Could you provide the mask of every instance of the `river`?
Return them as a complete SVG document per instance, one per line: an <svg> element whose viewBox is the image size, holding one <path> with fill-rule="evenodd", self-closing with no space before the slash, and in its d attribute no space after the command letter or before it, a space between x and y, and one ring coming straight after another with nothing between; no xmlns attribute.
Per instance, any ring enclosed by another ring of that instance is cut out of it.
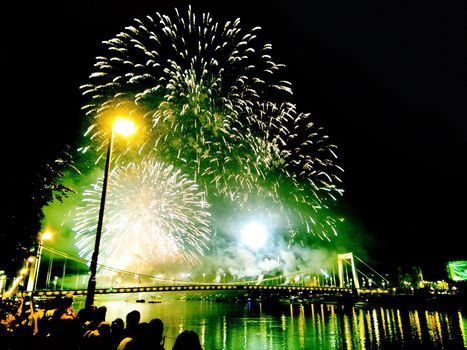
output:
<svg viewBox="0 0 467 350"><path fill-rule="evenodd" d="M127 313L133 310L140 310L142 322L159 317L164 323L165 349L170 350L177 335L184 329L192 329L199 334L204 350L230 350L247 349L255 350L268 349L272 350L317 349L329 350L338 349L372 349L467 349L467 315L458 310L442 311L420 309L376 307L370 308L329 304L267 304L256 301L247 301L235 302L182 300L164 296L160 303L138 303L134 300L96 299L96 306L107 305L107 320L111 321L118 317L124 320Z"/></svg>

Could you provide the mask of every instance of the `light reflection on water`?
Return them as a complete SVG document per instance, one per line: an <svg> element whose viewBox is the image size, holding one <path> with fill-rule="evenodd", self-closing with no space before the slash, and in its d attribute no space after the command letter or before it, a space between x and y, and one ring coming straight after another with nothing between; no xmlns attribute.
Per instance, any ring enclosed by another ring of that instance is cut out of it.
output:
<svg viewBox="0 0 467 350"><path fill-rule="evenodd" d="M135 309L141 312L143 322L157 317L164 321L165 349L170 350L177 335L184 329L194 329L199 335L205 350L266 349L270 350L319 349L327 350L340 349L467 349L467 316L458 311L437 312L437 311L382 308L367 309L345 306L319 304L297 305L269 305L258 303L235 303L204 301L163 300L163 303L154 304L117 301L102 301L96 305L107 305L107 320L111 321L118 317L125 319L126 314Z"/></svg>

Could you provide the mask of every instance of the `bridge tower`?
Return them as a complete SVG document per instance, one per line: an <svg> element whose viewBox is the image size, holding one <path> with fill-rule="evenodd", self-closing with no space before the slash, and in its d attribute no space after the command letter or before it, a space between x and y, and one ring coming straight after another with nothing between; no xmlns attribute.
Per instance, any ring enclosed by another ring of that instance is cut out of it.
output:
<svg viewBox="0 0 467 350"><path fill-rule="evenodd" d="M351 265L352 271L353 280L355 288L358 289L360 288L355 266L353 253L349 252L351 253L338 254L338 266L339 284L340 288L344 288L344 279L343 262L345 262L349 260Z"/></svg>

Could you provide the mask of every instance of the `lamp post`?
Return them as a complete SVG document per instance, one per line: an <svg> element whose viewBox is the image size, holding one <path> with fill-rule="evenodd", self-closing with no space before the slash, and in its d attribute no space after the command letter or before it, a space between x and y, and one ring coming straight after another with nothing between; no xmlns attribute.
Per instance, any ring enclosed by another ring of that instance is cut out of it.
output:
<svg viewBox="0 0 467 350"><path fill-rule="evenodd" d="M40 265L42 254L43 246L43 242L44 240L48 240L52 238L52 234L50 231L46 231L41 234L40 235L37 252L36 254L34 267L31 271L31 272L27 287L27 291L36 291L38 278L39 274Z"/></svg>
<svg viewBox="0 0 467 350"><path fill-rule="evenodd" d="M28 273L26 290L27 292L31 292L33 288L33 285L34 281L33 281L35 274L35 267L36 259L38 259L34 256L31 256L27 259L26 264L26 269L27 269L26 273Z"/></svg>
<svg viewBox="0 0 467 350"><path fill-rule="evenodd" d="M108 181L111 160L111 156L115 133L119 134L123 136L128 136L134 133L136 129L132 121L121 117L115 120L112 126L111 131L109 136L105 167L99 213L95 241L94 250L91 258L90 269L90 276L88 284L85 304L85 308L87 309L91 308L94 302L94 298L96 286L96 274L98 257L103 224Z"/></svg>

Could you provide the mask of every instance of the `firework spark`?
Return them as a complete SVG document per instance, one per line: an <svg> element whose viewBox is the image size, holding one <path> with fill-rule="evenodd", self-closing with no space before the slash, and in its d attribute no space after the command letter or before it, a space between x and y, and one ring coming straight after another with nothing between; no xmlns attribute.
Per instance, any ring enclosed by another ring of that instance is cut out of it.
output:
<svg viewBox="0 0 467 350"><path fill-rule="evenodd" d="M137 164L131 162L128 166L116 166L110 177L106 205L99 263L123 270L149 274L158 271L168 263L179 262L187 262L191 265L195 264L206 251L211 234L209 206L197 184L171 165L167 165L151 159L146 159ZM77 245L80 250L80 255L89 261L93 252L102 185L102 178L98 183L84 193L84 205L78 208L74 230L78 240Z"/></svg>
<svg viewBox="0 0 467 350"><path fill-rule="evenodd" d="M89 83L81 87L84 95L89 97L89 104L83 107L91 121L87 134L99 149L105 145L107 128L103 127L107 116L122 108L127 110L129 114L140 115L147 126L145 135L137 154L150 156L166 164L171 164L198 183L202 188L210 203L215 203L217 198L228 199L241 209L252 211L262 209L279 211L285 218L292 241L298 232L312 233L324 239L335 232L335 219L327 213L330 204L342 192L338 175L342 170L336 165L334 148L320 129L314 125L309 114L299 113L291 101L292 93L291 84L283 78L283 65L273 62L271 45L259 39L260 28L245 30L241 28L239 19L221 24L213 20L209 14L197 15L190 10L184 15L177 14L172 18L162 14L137 20L113 38L104 42L105 52L96 59L95 72L91 74ZM134 157L126 157L124 152L117 158L121 164L137 162Z"/></svg>

